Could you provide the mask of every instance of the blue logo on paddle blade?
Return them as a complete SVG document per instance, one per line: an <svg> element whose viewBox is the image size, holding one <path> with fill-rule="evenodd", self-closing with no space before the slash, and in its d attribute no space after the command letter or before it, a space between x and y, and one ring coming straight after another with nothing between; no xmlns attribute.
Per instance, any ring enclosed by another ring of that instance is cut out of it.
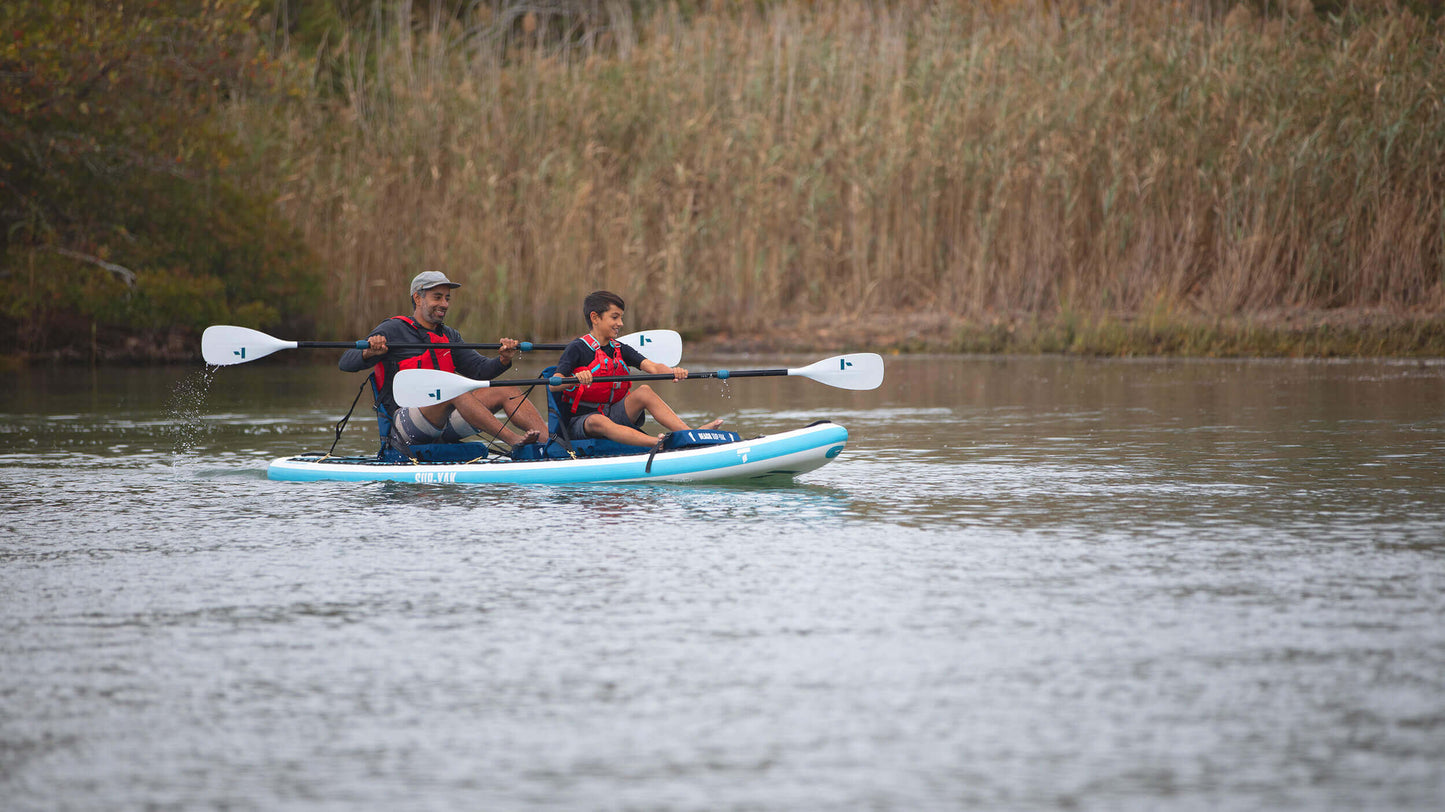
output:
<svg viewBox="0 0 1445 812"><path fill-rule="evenodd" d="M441 392L439 388L433 392L427 396L439 402L441 401Z"/></svg>
<svg viewBox="0 0 1445 812"><path fill-rule="evenodd" d="M853 364L845 358L840 358L840 371L844 370Z"/></svg>
<svg viewBox="0 0 1445 812"><path fill-rule="evenodd" d="M233 351L233 355L237 355L244 360L246 356L246 351L244 347L243 347L236 351Z"/></svg>
<svg viewBox="0 0 1445 812"><path fill-rule="evenodd" d="M639 343L643 345L654 341L644 334L639 338Z"/></svg>

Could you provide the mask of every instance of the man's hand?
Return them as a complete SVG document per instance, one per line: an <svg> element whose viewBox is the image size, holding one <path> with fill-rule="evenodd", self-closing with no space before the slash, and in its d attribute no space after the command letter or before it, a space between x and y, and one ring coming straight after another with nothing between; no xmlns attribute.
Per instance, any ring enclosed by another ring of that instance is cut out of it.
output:
<svg viewBox="0 0 1445 812"><path fill-rule="evenodd" d="M504 364L511 365L516 355L519 351L519 343L516 339L502 337L499 341L501 345L498 357Z"/></svg>
<svg viewBox="0 0 1445 812"><path fill-rule="evenodd" d="M388 350L385 336L381 335L373 335L368 337L368 347L362 351L363 359L372 359L386 354Z"/></svg>

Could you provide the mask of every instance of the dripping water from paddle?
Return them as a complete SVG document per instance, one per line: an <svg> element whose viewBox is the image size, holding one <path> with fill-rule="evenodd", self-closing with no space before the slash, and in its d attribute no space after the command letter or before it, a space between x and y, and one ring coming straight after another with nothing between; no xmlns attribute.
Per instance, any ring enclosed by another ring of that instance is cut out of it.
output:
<svg viewBox="0 0 1445 812"><path fill-rule="evenodd" d="M200 370L180 379L172 388L166 402L165 411L168 418L175 427L171 463L173 470L179 469L182 462L192 457L196 447L210 434L211 428L202 418L208 393L219 367L207 365Z"/></svg>

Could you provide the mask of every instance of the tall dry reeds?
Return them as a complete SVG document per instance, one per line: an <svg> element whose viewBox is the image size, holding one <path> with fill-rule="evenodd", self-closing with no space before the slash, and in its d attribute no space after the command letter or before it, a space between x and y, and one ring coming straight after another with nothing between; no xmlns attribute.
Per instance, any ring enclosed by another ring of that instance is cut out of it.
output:
<svg viewBox="0 0 1445 812"><path fill-rule="evenodd" d="M352 34L336 51L347 59L344 99L304 93L285 111L237 106L236 127L256 148L258 181L280 184L283 207L329 264L337 328L356 332L405 307L405 280L421 268L441 268L468 283L456 309L464 332L553 337L579 332L582 294L604 286L627 296L632 324L745 331L805 313L948 312L983 319L1002 314L1227 314L1346 307L1439 310L1445 298L1445 40L1441 27L1403 11L1322 19L1302 10L1262 21L1239 9L1222 20L1195 13L1190 4L1089 4L1078 10L927 4L782 3L684 16L671 10L602 32L583 48L557 48L532 28L509 37L477 37L484 21L394 19Z"/></svg>

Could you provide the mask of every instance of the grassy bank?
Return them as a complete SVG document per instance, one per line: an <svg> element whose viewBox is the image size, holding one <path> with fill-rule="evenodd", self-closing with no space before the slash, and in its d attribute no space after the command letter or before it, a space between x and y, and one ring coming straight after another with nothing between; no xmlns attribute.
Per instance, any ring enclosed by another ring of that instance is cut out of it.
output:
<svg viewBox="0 0 1445 812"><path fill-rule="evenodd" d="M871 350L893 353L1059 354L1129 357L1161 355L1218 358L1257 357L1445 357L1445 317L1406 316L1384 311L1336 311L1322 312L1280 312L1209 318L1194 314L1092 315L1065 313L1043 316L1022 313L976 319L941 313L872 314L840 324L821 314L791 318L762 330L726 330L713 334L688 336L697 351L768 353L800 351L822 352Z"/></svg>
<svg viewBox="0 0 1445 812"><path fill-rule="evenodd" d="M1186 335L1198 324L1250 323L1256 315L1361 312L1405 330L1436 318L1445 303L1445 42L1441 26L1408 12L1328 15L1296 11L1261 19L1242 9L1213 20L1182 4L1087 4L1077 11L1021 5L782 3L689 13L664 9L644 20L627 15L567 48L524 19L501 35L485 7L476 19L379 17L322 56L340 78L340 102L321 88L287 106L237 104L230 121L253 157L256 180L281 190L281 207L324 261L338 331L355 334L404 306L404 281L420 268L443 268L469 284L457 309L464 332L552 337L578 332L580 296L602 286L628 296L634 324L667 325L695 333L760 331L801 319L946 312L980 337L1018 314L1071 338L1037 344L1079 346L1081 334L1066 324L1152 324L1159 313ZM1241 351L1308 352L1308 332L1291 346L1244 342ZM1161 351L1192 352L1202 344L1185 338L1154 341ZM1084 344L1108 352L1110 327ZM985 349L999 342L960 338L960 349Z"/></svg>
<svg viewBox="0 0 1445 812"><path fill-rule="evenodd" d="M303 337L358 334L405 305L405 281L420 268L440 268L467 283L453 318L469 335L557 338L580 331L579 298L598 286L625 294L633 326L667 325L695 337L826 347L850 329L872 346L898 349L1216 354L1437 354L1445 301L1445 26L1436 0L1389 3L1260 0L1227 12L1215 0L1151 3L988 2L557 2L374 0L114 4L69 0L4 7L0 20L16 32L0 51L0 287L14 351L80 360L186 357L201 326L225 320Z"/></svg>

